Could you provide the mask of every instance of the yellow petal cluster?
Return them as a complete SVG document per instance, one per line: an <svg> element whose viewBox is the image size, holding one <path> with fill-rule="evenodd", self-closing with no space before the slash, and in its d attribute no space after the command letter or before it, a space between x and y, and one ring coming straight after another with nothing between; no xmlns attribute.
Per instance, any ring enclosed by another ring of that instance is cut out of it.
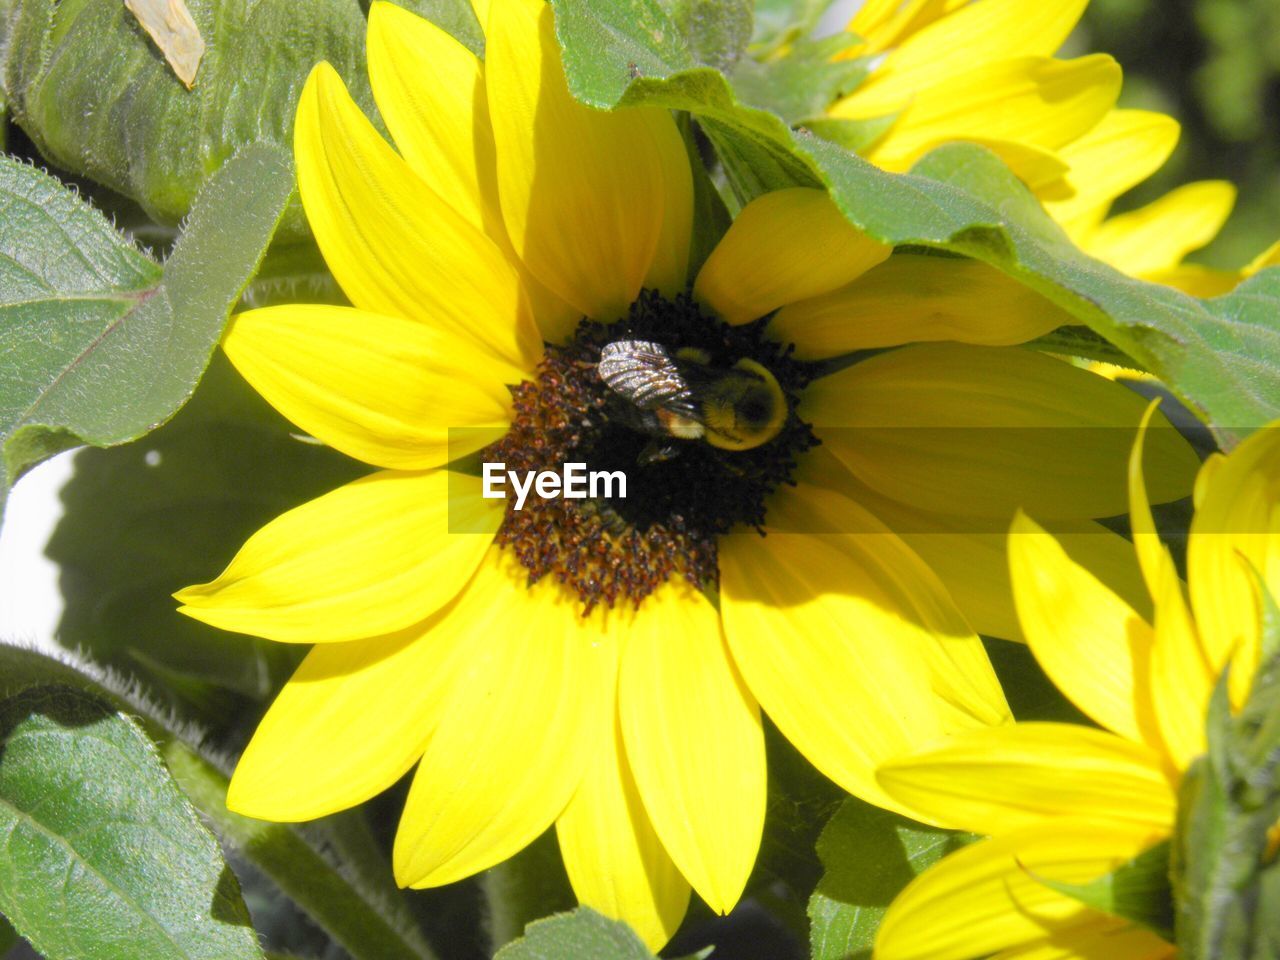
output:
<svg viewBox="0 0 1280 960"><path fill-rule="evenodd" d="M1228 456L1216 454L1203 465L1196 486L1185 586L1155 527L1148 501L1141 439L1130 457L1131 516L1137 567L1147 588L1149 613L1134 607L1088 569L1072 560L1056 538L1020 514L1008 540L1016 606L1032 651L1049 678L1102 730L1060 723L1028 723L961 734L939 747L881 765L877 780L887 793L922 817L950 827L991 835L915 878L890 907L877 938L876 960L968 960L991 955L1005 960L1051 956L1065 960L1144 960L1176 956L1176 948L1150 932L1087 907L1041 884L1037 877L1077 884L1095 879L1172 834L1179 780L1191 761L1205 751L1206 712L1212 688L1229 664L1231 702L1240 707L1258 664L1262 610L1255 570L1273 595L1280 595L1280 424L1255 433Z"/></svg>
<svg viewBox="0 0 1280 960"><path fill-rule="evenodd" d="M1184 186L1137 210L1108 218L1113 200L1155 172L1170 156L1181 132L1175 119L1155 112L1115 107L1122 80L1119 64L1101 53L1064 61L1054 56L1080 19L1089 0L867 0L847 25L860 40L844 55L865 58L872 68L865 83L830 107L830 116L852 120L892 119L889 127L862 152L868 159L887 170L902 172L932 148L951 141L975 142L994 150L1043 202L1047 210L1081 249L1130 275L1171 285L1198 296L1217 296L1277 258L1274 247L1241 271L1220 271L1182 262L1185 256L1214 239L1236 203L1236 189L1226 181L1203 181Z"/></svg>

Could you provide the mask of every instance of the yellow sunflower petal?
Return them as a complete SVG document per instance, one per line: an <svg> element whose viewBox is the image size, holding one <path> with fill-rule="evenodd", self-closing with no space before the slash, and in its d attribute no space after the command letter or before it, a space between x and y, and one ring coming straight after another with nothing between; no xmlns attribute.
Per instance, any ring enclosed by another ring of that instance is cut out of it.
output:
<svg viewBox="0 0 1280 960"><path fill-rule="evenodd" d="M772 532L765 538L744 534L721 539L721 612L732 652L749 688L784 734L823 772L849 791L880 805L896 808L874 781L873 767L883 759L916 749L949 730L1007 721L1007 706L978 642L930 571L895 536L854 503L804 488L770 506L770 520L781 529L823 531L807 533Z"/></svg>
<svg viewBox="0 0 1280 960"><path fill-rule="evenodd" d="M887 85L908 93L930 86L947 84L956 75L976 63L991 63L1015 57L1048 56L1057 51L1080 18L1088 0L1067 0L1047 4L1036 0L981 0L937 18L909 36L872 76L868 86Z"/></svg>
<svg viewBox="0 0 1280 960"><path fill-rule="evenodd" d="M1003 692L983 646L931 568L856 498L855 487L845 486L849 474L836 464L841 475L833 481L825 477L818 483L807 482L815 475L812 469L803 472L797 485L778 491L769 507L769 533L800 532L834 539L844 551L877 568L881 583L888 587L895 603L904 611L913 611L912 620L925 628L919 636L928 638L917 645L914 652L929 674L944 732L1005 723L1012 720Z"/></svg>
<svg viewBox="0 0 1280 960"><path fill-rule="evenodd" d="M969 960L1005 949L1041 945L1074 932L1087 933L1110 919L1037 881L1036 876L1068 883L1084 883L1098 878L1162 839L1166 832L1138 824L1064 819L1048 824L1021 828L955 852L913 880L891 905L879 928L874 953L876 960Z"/></svg>
<svg viewBox="0 0 1280 960"><path fill-rule="evenodd" d="M861 481L882 494L931 512L1008 519L1019 506L1048 519L1082 519L1120 514L1127 505L1124 463L1145 403L1139 396L1119 385L1064 362L1029 350L937 343L912 346L877 355L815 382L804 395L800 411L816 427L824 443ZM1198 462L1190 446L1158 415L1148 455L1152 467L1153 499L1163 502L1187 494Z"/></svg>
<svg viewBox="0 0 1280 960"><path fill-rule="evenodd" d="M1063 198L1072 194L1072 188L1066 179L1070 169L1066 161L1061 158L1057 151L1020 141L992 139L974 136L966 139L986 147L996 154L1025 185L1042 200Z"/></svg>
<svg viewBox="0 0 1280 960"><path fill-rule="evenodd" d="M903 111L891 130L867 152L868 159L891 170L904 170L928 150L944 142L975 137L983 140L1008 141L1051 150L1071 142L1097 124L1114 105L1121 83L1121 70L1112 58L1099 54L1068 61L1031 57L982 64L939 85L917 91L909 102L895 102L889 88L861 90L837 109L837 115L865 118Z"/></svg>
<svg viewBox="0 0 1280 960"><path fill-rule="evenodd" d="M298 427L346 454L373 465L404 470L427 469L480 449L502 436L510 424L511 397L506 385L524 379L517 368L490 358L450 332L409 321L341 307L318 305L285 305L249 311L234 318L222 342L226 355L254 389Z"/></svg>
<svg viewBox="0 0 1280 960"><path fill-rule="evenodd" d="M508 238L499 203L495 148L481 60L440 28L392 3L379 0L370 7L368 40L371 84L381 111L402 154L423 180L467 218L482 228L514 263L518 260ZM518 269L544 340L562 342L582 315L548 290L519 263Z"/></svg>
<svg viewBox="0 0 1280 960"><path fill-rule="evenodd" d="M1146 680L1153 635L1151 627L1089 571L1073 561L1055 539L1021 513L1015 520L1009 536L1009 563L1017 611L1028 642L1040 665L1063 693L1095 721L1134 742L1160 744Z"/></svg>
<svg viewBox="0 0 1280 960"><path fill-rule="evenodd" d="M1166 562L1172 562L1158 535L1148 499L1144 472L1144 454L1146 433L1159 404L1158 398L1150 403L1140 423L1136 439L1128 460L1129 512L1134 546L1148 591L1154 598L1162 588L1162 568Z"/></svg>
<svg viewBox="0 0 1280 960"><path fill-rule="evenodd" d="M1167 160L1178 140L1180 127L1172 117L1151 111L1117 109L1110 111L1092 130L1060 149L1060 156L1071 166L1067 179L1075 192L1070 198L1046 203L1046 208L1056 221L1071 229L1085 224L1092 225L1093 212L1152 174Z"/></svg>
<svg viewBox="0 0 1280 960"><path fill-rule="evenodd" d="M516 268L483 232L427 186L383 140L350 97L339 75L327 62L314 67L301 96L296 119L295 146L300 191L307 217L326 261L340 285L356 306L377 313L411 319L445 330L523 371L534 367L540 346Z"/></svg>
<svg viewBox="0 0 1280 960"><path fill-rule="evenodd" d="M975 518L917 510L884 496L859 483L828 450L821 447L807 453L796 477L803 482L816 479L822 486L843 491L879 519L919 555L940 580L962 614L979 634L1017 641L1024 639L1014 608L1009 573L1007 524L1002 521L982 521ZM1150 617L1151 603L1130 543L1094 521L1058 521L1054 527L1054 536L1075 562L1093 573L1143 616Z"/></svg>
<svg viewBox="0 0 1280 960"><path fill-rule="evenodd" d="M1086 235L1078 239L1087 253L1127 273L1139 276L1175 268L1188 253L1205 245L1218 234L1234 206L1237 189L1227 181L1202 181L1180 187L1142 208L1112 217Z"/></svg>
<svg viewBox="0 0 1280 960"><path fill-rule="evenodd" d="M688 156L668 110L630 107L607 113L574 101L567 88L554 31L552 9L540 0L492 0L487 23L486 83L498 154L498 178L502 210L513 245L535 277L581 313L605 321L621 316L657 268L665 285L681 259L675 250L663 251L661 268L653 267L659 239L684 245L686 261L688 238L664 233L664 218L688 218L682 205L693 202Z"/></svg>
<svg viewBox="0 0 1280 960"><path fill-rule="evenodd" d="M855 49L860 54L879 51L894 46L953 10L963 7L969 0L867 0L855 13L847 28L865 41Z"/></svg>
<svg viewBox="0 0 1280 960"><path fill-rule="evenodd" d="M1142 279L1169 286L1195 297L1206 299L1221 296L1233 290L1247 274L1239 270L1226 270L1209 267L1202 264L1184 262L1167 269L1144 273Z"/></svg>
<svg viewBox="0 0 1280 960"><path fill-rule="evenodd" d="M782 305L826 293L849 283L890 256L892 248L872 239L850 224L824 191L807 188L792 188L765 194L746 205L702 267L694 287L694 297L732 324L743 323L762 317Z"/></svg>
<svg viewBox="0 0 1280 960"><path fill-rule="evenodd" d="M1073 816L1106 821L1132 821L1171 831L1176 811L1176 798L1158 752L1104 731L1063 723L1022 723L1003 727L959 732L948 738L944 746L882 764L877 780L888 793L903 804L948 827L987 835L998 834L1058 817Z"/></svg>
<svg viewBox="0 0 1280 960"><path fill-rule="evenodd" d="M1257 255L1242 271L1245 277L1251 277L1261 270L1268 267L1280 265L1280 241L1277 241Z"/></svg>
<svg viewBox="0 0 1280 960"><path fill-rule="evenodd" d="M924 341L949 341L1000 346L1024 343L1073 320L1067 313L1034 291L992 267L977 261L898 253L849 284L823 295L786 305L774 316L769 329L780 341L796 343L796 356L805 359L824 359L856 351Z"/></svg>
<svg viewBox="0 0 1280 960"><path fill-rule="evenodd" d="M499 223L493 169L496 161L485 93L482 62L462 44L433 23L393 3L376 0L369 9L367 40L370 82L380 112L402 156L430 187L456 210L485 231Z"/></svg>
<svg viewBox="0 0 1280 960"><path fill-rule="evenodd" d="M550 581L527 587L524 572L506 551L494 549L463 595L482 604L486 614L469 623L471 650L441 698L438 720L410 788L393 849L394 872L401 886L428 887L457 881L510 857L546 830L565 809L608 728L602 691L615 681L617 651L597 621L581 618L576 600Z"/></svg>
<svg viewBox="0 0 1280 960"><path fill-rule="evenodd" d="M613 685L606 686L607 710L605 722L609 731L590 760L581 785L557 821L557 836L566 871L579 901L605 915L629 923L652 950L659 950L674 934L684 916L690 896L690 885L671 860L645 812L638 788L626 760L621 727L618 720Z"/></svg>
<svg viewBox="0 0 1280 960"><path fill-rule="evenodd" d="M1184 597L1182 584L1169 548L1161 543L1146 495L1143 460L1146 432L1159 401L1152 401L1144 418L1129 461L1130 513L1134 544L1148 589L1155 602L1154 621L1155 631L1149 669L1152 704L1162 737L1175 766L1183 769L1206 748L1205 719L1216 676L1208 661Z"/></svg>
<svg viewBox="0 0 1280 960"><path fill-rule="evenodd" d="M470 590L422 623L388 636L314 647L271 705L236 767L227 796L227 807L241 814L274 821L301 821L327 815L363 802L403 776L419 758L438 720L460 663L471 655L475 640L493 620L487 598Z"/></svg>
<svg viewBox="0 0 1280 960"><path fill-rule="evenodd" d="M714 607L701 595L682 584L669 586L646 599L625 637L619 684L619 708L628 761L652 823L674 863L714 911L728 914L739 898L755 861L763 826L766 792L763 734L758 707L745 688L728 654Z"/></svg>
<svg viewBox="0 0 1280 960"><path fill-rule="evenodd" d="M1261 429L1244 440L1229 456L1211 458L1197 481L1195 511L1188 547L1188 580L1192 606L1210 665L1215 675L1231 660L1231 695L1237 707L1247 694L1259 656L1261 613L1249 564L1262 576L1273 597L1280 598L1280 428Z"/></svg>
<svg viewBox="0 0 1280 960"><path fill-rule="evenodd" d="M178 591L179 612L219 628L287 642L320 643L351 640L384 634L418 623L453 599L478 566L502 520L503 500L482 500L479 478L441 470L425 473L380 472L356 481L283 514L253 534L217 580Z"/></svg>
<svg viewBox="0 0 1280 960"><path fill-rule="evenodd" d="M1166 550L1153 594L1156 602L1155 617L1155 642L1151 653L1150 674L1151 695L1157 720L1169 754L1177 768L1184 769L1206 749L1206 716L1216 677L1206 659L1183 595L1183 588L1171 557Z"/></svg>
<svg viewBox="0 0 1280 960"><path fill-rule="evenodd" d="M1177 947L1148 930L1117 918L1100 918L1097 922L1084 928L1069 931L1034 946L1015 948L993 955L990 960L1171 960L1178 955Z"/></svg>

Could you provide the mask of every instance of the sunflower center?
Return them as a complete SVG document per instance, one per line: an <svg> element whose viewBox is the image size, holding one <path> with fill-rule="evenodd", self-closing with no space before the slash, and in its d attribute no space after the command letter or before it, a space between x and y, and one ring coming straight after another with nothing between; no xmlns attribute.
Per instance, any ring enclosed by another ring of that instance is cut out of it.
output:
<svg viewBox="0 0 1280 960"><path fill-rule="evenodd" d="M768 495L791 477L798 456L817 442L810 427L794 413L799 392L813 379L814 367L790 357L792 348L764 337L767 318L736 327L704 314L687 295L670 300L645 290L623 320L608 325L584 319L567 345L548 345L536 379L513 387L515 419L506 437L483 452L483 460L501 462L513 473L560 471L565 463L582 463L587 472L625 476L625 498L616 483L609 493L581 498L529 496L519 510L511 497L496 542L513 551L534 582L550 574L580 597L587 611L627 600L636 605L668 578L679 575L701 589L718 586L717 537L739 526L762 528Z"/></svg>

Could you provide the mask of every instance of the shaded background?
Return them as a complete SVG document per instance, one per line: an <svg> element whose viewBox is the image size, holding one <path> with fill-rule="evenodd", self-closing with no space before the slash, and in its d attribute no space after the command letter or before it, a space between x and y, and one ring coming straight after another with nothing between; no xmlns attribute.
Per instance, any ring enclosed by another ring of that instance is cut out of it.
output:
<svg viewBox="0 0 1280 960"><path fill-rule="evenodd" d="M1189 259L1224 268L1240 266L1280 237L1280 2L1276 0L1091 0L1082 23L1063 53L1107 52L1116 57L1125 71L1121 106L1156 110L1172 115L1182 123L1182 137L1174 154L1160 171L1121 200L1116 211L1144 204L1182 183L1203 179L1230 179L1241 189L1236 209L1219 239Z"/></svg>

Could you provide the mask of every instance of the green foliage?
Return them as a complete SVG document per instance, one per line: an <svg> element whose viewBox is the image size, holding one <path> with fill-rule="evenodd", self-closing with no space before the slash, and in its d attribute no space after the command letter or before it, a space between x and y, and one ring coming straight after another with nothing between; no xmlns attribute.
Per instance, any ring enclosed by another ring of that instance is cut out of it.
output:
<svg viewBox="0 0 1280 960"><path fill-rule="evenodd" d="M435 960L435 956L418 931L401 897L386 884L390 867L382 860L376 869L346 854L343 825L321 822L304 831L292 825L258 821L232 814L224 805L228 780L221 767L191 743L202 739L199 732L178 723L111 677L96 677L88 668L52 659L37 652L0 644L0 696L18 693L32 687L68 687L110 704L112 709L139 719L146 735L151 738L180 789L224 842L235 848L357 960ZM148 875L158 886L181 881L153 865ZM2 900L0 911L10 911ZM6 759L0 754L0 769Z"/></svg>
<svg viewBox="0 0 1280 960"><path fill-rule="evenodd" d="M741 59L753 34L753 5L750 0L664 0L672 19L682 30L689 50L696 62L724 72L730 71Z"/></svg>
<svg viewBox="0 0 1280 960"><path fill-rule="evenodd" d="M1182 125L1182 141L1169 163L1120 202L1123 209L1141 205L1181 184L1195 180L1227 178L1241 189L1235 212L1217 239L1192 259L1234 270L1277 240L1276 224L1280 221L1280 112L1273 108L1280 89L1280 6L1272 0L1184 0L1173 17L1164 0L1092 0L1085 11L1081 33L1089 49L1112 52L1124 67L1125 79L1120 106L1160 110L1174 116Z"/></svg>
<svg viewBox="0 0 1280 960"><path fill-rule="evenodd" d="M1166 841L1146 850L1109 873L1084 884L1069 884L1032 874L1038 882L1101 912L1132 921L1155 932L1167 940L1173 937L1173 908L1169 874L1170 844Z"/></svg>
<svg viewBox="0 0 1280 960"><path fill-rule="evenodd" d="M316 61L332 62L366 112L373 108L364 61L364 20L355 0L186 0L207 48L192 90L186 90L127 9L119 0L9 0L9 55L4 78L13 117L51 163L137 200L156 221L175 224L188 213L202 184L239 149L258 142L290 147L295 107L305 79ZM282 235L301 238L306 230L300 207L294 206L286 218Z"/></svg>
<svg viewBox="0 0 1280 960"><path fill-rule="evenodd" d="M723 75L696 64L683 46L672 41L674 25L654 20L663 13L649 0L554 0L569 84L579 98L598 107L646 104L691 112L715 147L729 183L742 203L765 190L794 185L825 186L851 222L886 243L921 245L955 252L988 262L1042 293L1157 375L1212 425L1221 443L1230 446L1280 413L1280 270L1266 271L1234 294L1204 303L1166 287L1136 280L1079 252L1004 164L980 146L957 144L936 149L906 175L888 174L833 143L791 131L776 115L741 105ZM1247 370L1227 360L1249 357ZM633 14L643 26L626 29Z"/></svg>
<svg viewBox="0 0 1280 960"><path fill-rule="evenodd" d="M754 4L754 23L753 42L757 50L763 54L802 37L807 37L813 32L825 10L832 4L832 0L757 0Z"/></svg>
<svg viewBox="0 0 1280 960"><path fill-rule="evenodd" d="M857 59L834 59L857 40L852 34L842 33L817 40L801 40L793 43L785 53L764 60L746 59L739 62L730 79L738 96L744 103L770 110L792 124L802 123L815 132L840 135L856 129L863 132L876 129L882 134L888 126L878 121L823 120L828 106L841 95L852 91L866 76L866 66Z"/></svg>
<svg viewBox="0 0 1280 960"><path fill-rule="evenodd" d="M914 877L947 854L977 838L924 826L850 797L828 823L818 840L817 851L826 871L810 901L808 910L811 923L811 955L814 960L869 960L879 922L893 898Z"/></svg>
<svg viewBox="0 0 1280 960"><path fill-rule="evenodd" d="M655 960L654 956L627 924L605 918L589 908L582 907L570 913L563 913L529 924L524 937L502 948L495 956L495 960L567 960L571 958L590 958L594 960Z"/></svg>
<svg viewBox="0 0 1280 960"><path fill-rule="evenodd" d="M221 734L236 720L251 721L221 689L259 702L272 694L287 677L306 648L221 632L175 612L174 590L214 578L253 531L292 506L331 490L364 472L361 466L325 447L296 439L289 424L243 382L219 355L192 400L167 424L138 442L106 450L87 449L76 455L74 475L61 494L65 510L46 551L60 565L65 608L57 631L61 642L71 649L84 649L99 661L144 680Z"/></svg>
<svg viewBox="0 0 1280 960"><path fill-rule="evenodd" d="M1262 960L1280 955L1280 914L1273 908L1280 899L1280 860L1270 834L1280 817L1280 613L1273 599L1263 590L1264 657L1245 706L1233 717L1228 700L1228 673L1224 673L1214 691L1208 718L1208 753L1194 762L1182 780L1171 860L1171 870L1175 902L1175 925L1180 956L1190 960L1210 960L1221 957Z"/></svg>
<svg viewBox="0 0 1280 960"><path fill-rule="evenodd" d="M6 838L6 855L0 862L0 908L47 960L189 960L247 960L263 957L233 874L228 869L218 844L166 771L153 745L130 718L70 686L33 687L0 705L0 831Z"/></svg>
<svg viewBox="0 0 1280 960"><path fill-rule="evenodd" d="M202 192L182 237L162 269L119 237L101 215L45 174L14 160L0 158L0 219L6 226L0 245L0 351L6 358L0 374L0 439L4 455L0 497L28 467L55 453L83 442L103 447L136 438L168 419L188 398L205 367L229 313L261 259L292 190L293 176L288 155L278 148L252 144L226 163Z"/></svg>

